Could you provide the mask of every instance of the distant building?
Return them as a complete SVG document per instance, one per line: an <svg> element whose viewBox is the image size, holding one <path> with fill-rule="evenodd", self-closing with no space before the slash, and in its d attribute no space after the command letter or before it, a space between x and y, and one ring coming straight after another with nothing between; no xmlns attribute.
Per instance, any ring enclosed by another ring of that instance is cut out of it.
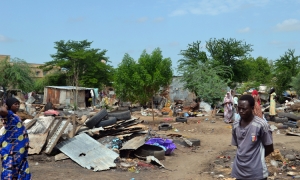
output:
<svg viewBox="0 0 300 180"><path fill-rule="evenodd" d="M37 79L43 78L48 72L49 71L44 71L38 67L43 65L44 64L29 63L28 64L32 71L33 76L32 77L32 78ZM10 61L10 55L0 55L0 62L6 59L9 61Z"/></svg>
<svg viewBox="0 0 300 180"><path fill-rule="evenodd" d="M28 63L31 69L33 74L33 78L38 79L43 78L48 72L46 71L44 71L38 67L44 65L42 64Z"/></svg>
<svg viewBox="0 0 300 180"><path fill-rule="evenodd" d="M10 60L10 55L0 55L0 61L2 61L6 59L7 57L9 62Z"/></svg>

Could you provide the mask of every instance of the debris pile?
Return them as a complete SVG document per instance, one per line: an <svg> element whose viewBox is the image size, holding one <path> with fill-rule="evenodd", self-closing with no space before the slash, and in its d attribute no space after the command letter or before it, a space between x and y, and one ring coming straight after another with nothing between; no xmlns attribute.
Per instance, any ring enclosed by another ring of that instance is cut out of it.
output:
<svg viewBox="0 0 300 180"><path fill-rule="evenodd" d="M49 109L45 110L45 105L41 104L37 105L30 104L32 116L26 111L17 112L25 114L22 118L29 135L30 143L29 155L36 155L44 153L50 158L54 156L55 161L67 159L71 159L83 167L95 171L107 170L111 168L118 168L132 172L138 172L143 169L154 168L165 168L159 160L164 160L166 155L172 155L176 147L172 137L160 137L157 133L146 126L143 120L133 117L130 109L122 110L118 110L109 112L105 109L96 109L88 108L75 111L70 108L64 107L60 110L56 109ZM195 142L188 139L182 139L186 144L187 147L200 146L200 142ZM167 123L164 125L160 125L159 131L171 130L172 126ZM150 111L149 109L143 112L162 114L160 110ZM169 113L172 109L165 107L164 111ZM185 122L187 118L181 117Z"/></svg>

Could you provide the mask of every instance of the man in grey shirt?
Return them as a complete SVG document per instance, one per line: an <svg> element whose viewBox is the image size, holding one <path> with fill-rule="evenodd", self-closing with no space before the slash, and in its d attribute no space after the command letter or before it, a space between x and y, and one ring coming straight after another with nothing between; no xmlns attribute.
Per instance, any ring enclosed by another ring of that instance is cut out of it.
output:
<svg viewBox="0 0 300 180"><path fill-rule="evenodd" d="M237 146L237 152L234 161L231 175L238 180L266 180L268 176L268 172L265 161L265 157L270 154L274 150L273 145L272 133L270 128L267 122L253 114L253 110L255 101L251 95L244 95L239 98L238 104L238 112L241 118L236 120L233 125L232 134L232 145Z"/></svg>

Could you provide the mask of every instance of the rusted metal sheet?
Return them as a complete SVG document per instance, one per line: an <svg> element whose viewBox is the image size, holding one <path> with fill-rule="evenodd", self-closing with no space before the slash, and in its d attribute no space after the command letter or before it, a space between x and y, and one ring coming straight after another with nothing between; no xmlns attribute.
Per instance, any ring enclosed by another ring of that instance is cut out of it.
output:
<svg viewBox="0 0 300 180"><path fill-rule="evenodd" d="M119 150L134 150L140 147L144 144L145 144L145 142L146 136L139 136L134 138L133 138L125 143L121 149Z"/></svg>
<svg viewBox="0 0 300 180"><path fill-rule="evenodd" d="M30 147L28 153L28 154L32 155L33 154L39 154L41 151L46 141L48 135L48 131L47 133L41 134L28 134L30 141Z"/></svg>
<svg viewBox="0 0 300 180"><path fill-rule="evenodd" d="M116 165L114 161L119 155L115 152L109 149L86 134L82 133L68 140L62 142L56 146L57 148L73 160L83 167L94 171L98 171L107 170L111 168L112 167L116 167Z"/></svg>

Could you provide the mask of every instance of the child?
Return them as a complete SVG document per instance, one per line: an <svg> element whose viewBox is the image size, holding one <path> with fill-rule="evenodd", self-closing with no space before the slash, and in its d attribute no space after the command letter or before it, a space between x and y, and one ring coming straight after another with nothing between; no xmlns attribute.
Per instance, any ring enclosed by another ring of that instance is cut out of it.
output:
<svg viewBox="0 0 300 180"><path fill-rule="evenodd" d="M6 118L3 123L5 128L5 130L0 138L1 153L2 159L2 168L1 179L10 179L27 180L31 180L31 175L29 170L29 166L27 161L29 142L29 140L27 132L19 117L15 113L19 110L20 102L15 98L8 98L6 101L6 107L0 107L0 114L2 118Z"/></svg>

